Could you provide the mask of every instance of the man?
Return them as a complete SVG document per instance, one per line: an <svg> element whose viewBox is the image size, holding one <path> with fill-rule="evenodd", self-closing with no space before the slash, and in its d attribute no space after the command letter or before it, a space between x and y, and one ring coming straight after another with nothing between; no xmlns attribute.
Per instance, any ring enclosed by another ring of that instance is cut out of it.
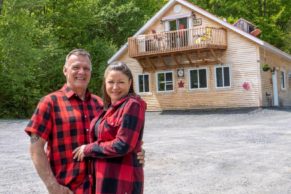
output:
<svg viewBox="0 0 291 194"><path fill-rule="evenodd" d="M75 49L66 56L66 61L63 70L66 79L66 83L61 89L46 96L41 99L30 121L25 130L30 135L31 141L30 150L33 163L40 177L46 186L50 194L88 194L92 193L93 183L92 169L89 160L79 161L73 159L73 150L79 146L89 142L89 129L91 120L95 117L102 113L103 105L101 98L90 93L87 88L90 80L92 67L91 63L90 54L86 51L82 49ZM143 154L139 153L140 161L143 164Z"/></svg>

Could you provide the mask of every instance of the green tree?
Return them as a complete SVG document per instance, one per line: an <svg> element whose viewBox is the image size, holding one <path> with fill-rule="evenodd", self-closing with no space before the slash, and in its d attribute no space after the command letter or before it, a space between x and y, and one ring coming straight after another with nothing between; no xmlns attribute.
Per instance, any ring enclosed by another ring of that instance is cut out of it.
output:
<svg viewBox="0 0 291 194"><path fill-rule="evenodd" d="M104 70L108 60L118 48L126 42L128 37L132 36L139 29L168 1L165 0L47 0L0 0L0 110L0 117L29 117L41 96L58 89L62 86L65 80L62 72L65 56L69 51L75 48L84 48L92 54L93 73L89 88L95 93L99 94ZM290 53L290 30L291 26L290 17L291 12L289 8L291 1L287 0L259 0L255 1L245 0L230 1L224 0L192 0L193 3L220 17L225 17L231 23L242 17L254 23L263 31L262 39Z"/></svg>
<svg viewBox="0 0 291 194"><path fill-rule="evenodd" d="M41 50L35 46L35 39L41 36L41 32L37 27L38 23L34 16L24 9L17 9L15 5L21 2L16 0L14 1L9 1L11 6L7 6L1 17L0 40L1 45L0 49L1 81L1 100L0 104L1 110L1 116L9 116L12 112L15 117L21 117L31 112L32 102L40 95L39 84L37 81L37 77L39 74L39 69L36 64L42 56ZM8 4L6 0L3 5ZM34 88L30 88L33 84Z"/></svg>
<svg viewBox="0 0 291 194"><path fill-rule="evenodd" d="M163 5L166 2L162 0L150 0L146 1L142 0L110 0L112 1L104 0L99 0L97 4L98 10L96 14L96 19L98 22L97 26L95 26L99 31L99 36L103 37L110 41L119 47L126 43L128 37L133 36L136 32L146 21L152 17L154 13L158 11Z"/></svg>
<svg viewBox="0 0 291 194"><path fill-rule="evenodd" d="M289 44L290 30L288 28L290 21L291 15L291 11L287 8L291 6L291 1L285 0L256 0L258 1L244 0L229 1L225 0L192 0L193 3L201 7L218 16L226 18L228 22L232 23L239 19L239 18L243 18L251 22L260 28L262 31L261 39L266 41L283 50L290 53L291 44Z"/></svg>
<svg viewBox="0 0 291 194"><path fill-rule="evenodd" d="M93 64L92 80L90 86L95 93L99 93L103 74L102 70L106 66L108 58L112 55L116 48L111 42L100 36L93 29L99 22L95 20L98 9L94 6L94 1L73 1L63 0L59 1L45 0L12 0L4 2L2 15L0 19L0 81L2 86L0 90L0 106L1 110L0 117L26 117L30 116L41 96L60 88L63 84L65 80L62 71L66 53L75 48L85 48L92 54L93 58L92 64Z"/></svg>

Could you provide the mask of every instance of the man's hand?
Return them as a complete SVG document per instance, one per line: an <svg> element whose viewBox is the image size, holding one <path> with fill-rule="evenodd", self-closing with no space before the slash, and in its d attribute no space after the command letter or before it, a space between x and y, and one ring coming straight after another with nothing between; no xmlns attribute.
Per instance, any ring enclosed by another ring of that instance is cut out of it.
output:
<svg viewBox="0 0 291 194"><path fill-rule="evenodd" d="M57 183L54 183L48 186L47 187L47 188L49 192L49 194L73 194L73 193L69 188L64 186Z"/></svg>
<svg viewBox="0 0 291 194"><path fill-rule="evenodd" d="M59 184L56 179L52 171L49 163L44 149L46 142L46 141L36 134L31 134L31 143L30 147L31 157L35 167L40 177L46 186L49 192L49 194L73 194L73 192L68 188Z"/></svg>

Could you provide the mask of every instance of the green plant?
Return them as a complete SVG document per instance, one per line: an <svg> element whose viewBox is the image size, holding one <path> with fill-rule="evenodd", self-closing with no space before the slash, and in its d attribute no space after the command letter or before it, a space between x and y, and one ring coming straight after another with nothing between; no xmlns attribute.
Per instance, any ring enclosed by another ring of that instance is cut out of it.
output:
<svg viewBox="0 0 291 194"><path fill-rule="evenodd" d="M272 68L268 65L270 64L262 64L262 70L266 72L270 70Z"/></svg>

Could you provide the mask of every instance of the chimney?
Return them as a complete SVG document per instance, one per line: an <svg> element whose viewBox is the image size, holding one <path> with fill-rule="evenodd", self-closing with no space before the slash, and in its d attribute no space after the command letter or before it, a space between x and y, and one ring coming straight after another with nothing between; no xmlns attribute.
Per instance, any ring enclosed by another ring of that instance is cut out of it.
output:
<svg viewBox="0 0 291 194"><path fill-rule="evenodd" d="M250 33L250 34L256 37L258 37L261 33L262 31L258 28L257 28Z"/></svg>

